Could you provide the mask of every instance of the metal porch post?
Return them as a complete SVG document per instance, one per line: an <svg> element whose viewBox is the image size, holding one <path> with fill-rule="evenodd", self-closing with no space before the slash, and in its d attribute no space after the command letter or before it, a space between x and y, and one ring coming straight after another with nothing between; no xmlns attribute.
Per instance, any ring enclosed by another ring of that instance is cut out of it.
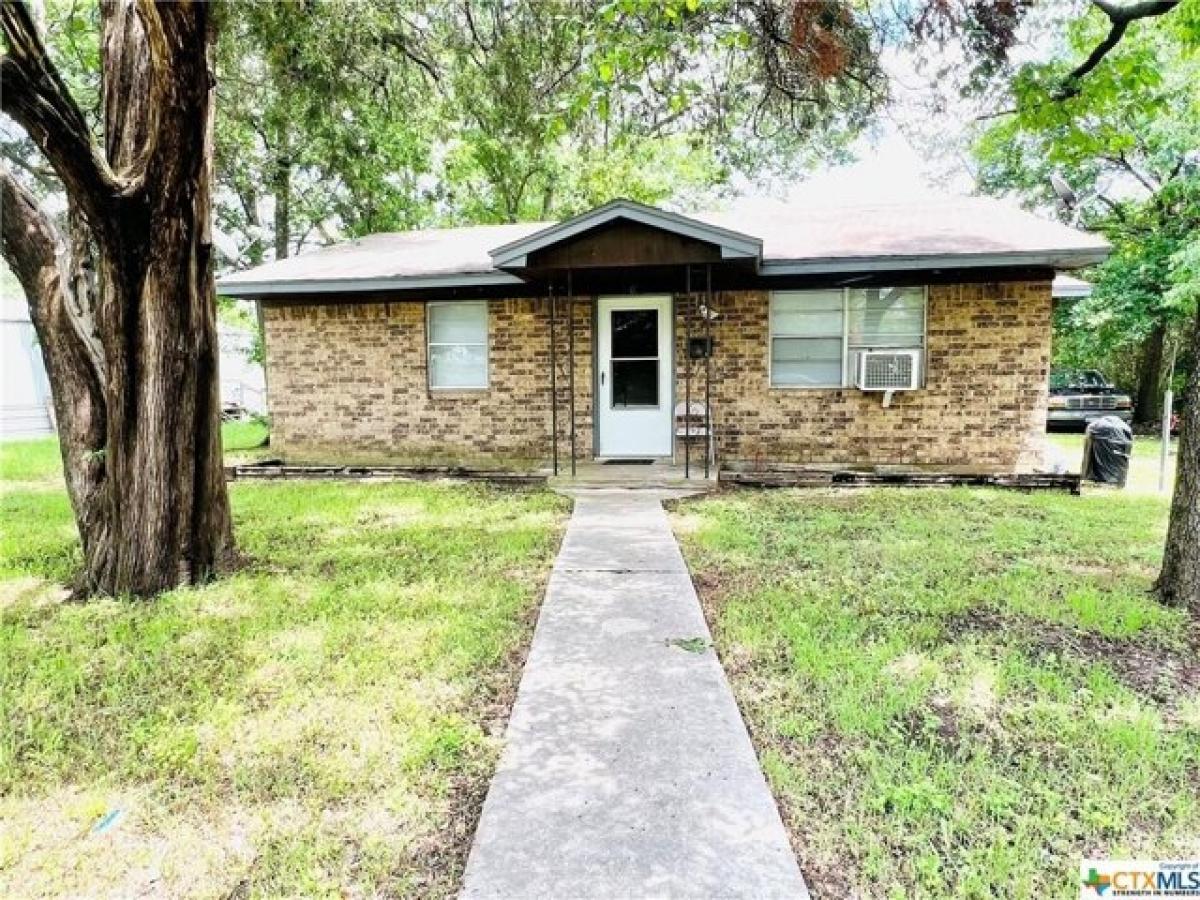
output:
<svg viewBox="0 0 1200 900"><path fill-rule="evenodd" d="M576 477L576 434L575 389L575 345L574 300L572 270L568 267L567 271L568 315L569 359L569 406L570 428L571 468L572 477Z"/></svg>
<svg viewBox="0 0 1200 900"><path fill-rule="evenodd" d="M556 299L554 291L553 277L549 284L550 319L550 358L551 422L552 462L553 474L557 477L559 470L559 456L557 426L557 386Z"/></svg>
<svg viewBox="0 0 1200 900"><path fill-rule="evenodd" d="M705 352L705 451L704 473L706 481L710 476L710 459L714 456L713 449L713 436L711 416L711 363L712 349L711 326L713 312L711 263L706 263L706 296L704 308Z"/></svg>
<svg viewBox="0 0 1200 900"><path fill-rule="evenodd" d="M685 379L685 479L690 478L690 430L691 368L690 349L691 327L691 269L690 264L685 267L685 342L684 353Z"/></svg>

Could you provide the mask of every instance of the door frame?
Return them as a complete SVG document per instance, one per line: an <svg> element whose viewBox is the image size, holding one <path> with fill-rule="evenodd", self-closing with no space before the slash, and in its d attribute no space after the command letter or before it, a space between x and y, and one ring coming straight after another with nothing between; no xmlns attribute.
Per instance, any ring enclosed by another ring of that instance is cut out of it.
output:
<svg viewBox="0 0 1200 900"><path fill-rule="evenodd" d="M671 458L674 452L675 436L674 410L677 375L676 369L675 294L666 292L639 294L604 294L594 296L592 323L592 392L593 404L592 427L592 454L595 459L643 458L650 456L657 458ZM666 318L668 369L669 375L665 400L669 450L664 454L645 453L637 454L601 454L601 402L600 375L602 363L600 356L600 332L602 317L602 306L605 301L663 302Z"/></svg>

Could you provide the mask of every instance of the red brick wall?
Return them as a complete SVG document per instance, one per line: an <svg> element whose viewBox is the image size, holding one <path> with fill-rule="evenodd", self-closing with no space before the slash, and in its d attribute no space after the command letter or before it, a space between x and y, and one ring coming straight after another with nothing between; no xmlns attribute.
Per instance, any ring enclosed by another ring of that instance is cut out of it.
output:
<svg viewBox="0 0 1200 900"><path fill-rule="evenodd" d="M1028 465L1044 426L1051 329L1051 301L1048 281L932 286L929 293L927 385L923 390L895 394L891 408L882 408L880 396L851 389L810 390L771 388L768 383L768 293L728 292L717 296L712 391L720 454L723 460L817 463L910 464L1011 471ZM425 307L419 302L274 306L265 309L267 359L274 447L289 460L443 462L513 466L544 462L550 455L549 311L546 299L489 301L489 389L481 391L430 391L426 388ZM589 458L592 448L592 303L580 299L575 306L577 451ZM560 302L558 345L560 454L569 454L566 312ZM683 399L684 347L682 304L676 305L677 402ZM702 365L694 364L694 390L703 392Z"/></svg>
<svg viewBox="0 0 1200 900"><path fill-rule="evenodd" d="M770 388L768 370L768 293L761 292L726 293L715 299L712 407L721 458L728 460L821 463L905 464L997 470L1025 469L1034 461L1036 440L1044 433L1051 332L1051 298L1048 281L930 286L927 313L927 373L925 389L894 394L890 408L883 408L881 395L850 389ZM693 389L703 385L703 363L693 363ZM683 359L682 317L677 309L678 359Z"/></svg>

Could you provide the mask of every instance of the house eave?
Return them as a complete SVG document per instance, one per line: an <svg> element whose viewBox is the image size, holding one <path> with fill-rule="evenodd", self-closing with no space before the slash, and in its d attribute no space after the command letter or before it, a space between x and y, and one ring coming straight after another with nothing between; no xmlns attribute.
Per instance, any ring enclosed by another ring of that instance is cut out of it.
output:
<svg viewBox="0 0 1200 900"><path fill-rule="evenodd" d="M804 276L871 274L906 272L987 269L1038 269L1069 270L1102 262L1109 254L1109 248L1096 247L1081 249L926 255L842 257L763 261L756 276L768 282L773 278ZM239 297L263 297L281 295L303 295L403 292L427 290L518 287L529 287L529 279L504 271L496 270L489 272L450 273L431 275L380 277L217 281L217 290L221 295Z"/></svg>
<svg viewBox="0 0 1200 900"><path fill-rule="evenodd" d="M218 280L216 289L220 295L239 297L253 297L286 294L307 294L406 291L429 289L482 287L497 287L526 284L523 279L505 272L451 273L435 275L328 279L291 279L229 282Z"/></svg>
<svg viewBox="0 0 1200 900"><path fill-rule="evenodd" d="M1007 251L966 254L943 254L885 255L854 257L834 257L791 260L783 259L763 261L759 273L765 278L777 276L867 273L876 273L898 271L995 268L999 267L1042 268L1065 270L1080 268L1103 262L1110 254L1112 248L1104 247L1036 251Z"/></svg>

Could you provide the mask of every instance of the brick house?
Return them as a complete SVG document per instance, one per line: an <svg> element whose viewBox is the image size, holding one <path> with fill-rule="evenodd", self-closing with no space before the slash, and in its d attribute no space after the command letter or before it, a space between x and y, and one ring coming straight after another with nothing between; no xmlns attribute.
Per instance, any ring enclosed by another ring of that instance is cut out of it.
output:
<svg viewBox="0 0 1200 900"><path fill-rule="evenodd" d="M259 300L264 322L273 447L288 461L453 463L510 468L544 467L555 460L683 455L734 464L780 463L927 466L953 471L1017 471L1032 467L1046 417L1053 274L1101 261L1109 247L1095 237L985 199L950 199L909 206L765 207L757 213L684 216L620 199L559 224L527 223L374 235L231 275L220 282L220 293Z"/></svg>

